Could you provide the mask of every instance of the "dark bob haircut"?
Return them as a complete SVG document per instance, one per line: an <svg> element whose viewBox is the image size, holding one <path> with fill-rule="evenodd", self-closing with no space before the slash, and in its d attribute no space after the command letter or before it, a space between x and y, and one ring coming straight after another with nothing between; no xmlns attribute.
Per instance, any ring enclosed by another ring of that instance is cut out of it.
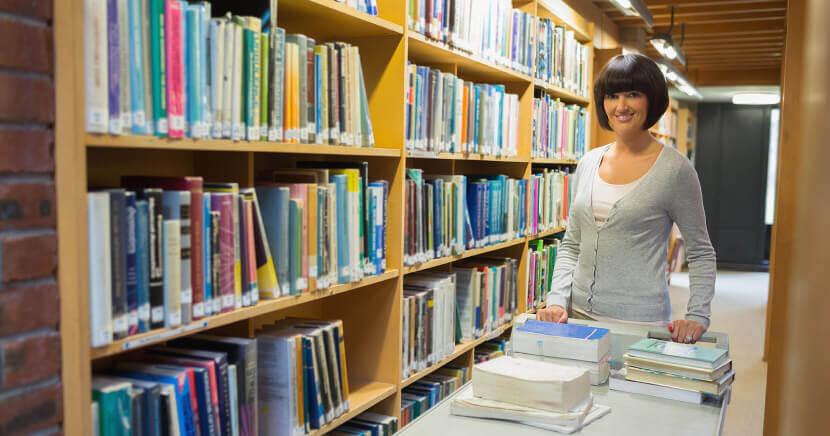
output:
<svg viewBox="0 0 830 436"><path fill-rule="evenodd" d="M606 113L604 109L604 102L606 95L633 90L639 91L647 96L648 104L648 114L642 130L650 129L662 116L668 108L669 102L667 83L663 74L655 62L646 56L639 54L624 54L615 56L604 66L594 84L594 101L598 121L601 127L607 130L612 130Z"/></svg>

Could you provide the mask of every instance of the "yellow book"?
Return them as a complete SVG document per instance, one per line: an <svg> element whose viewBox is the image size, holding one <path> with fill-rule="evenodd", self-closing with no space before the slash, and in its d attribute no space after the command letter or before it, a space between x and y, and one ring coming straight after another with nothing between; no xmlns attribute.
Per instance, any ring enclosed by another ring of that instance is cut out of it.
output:
<svg viewBox="0 0 830 436"><path fill-rule="evenodd" d="M339 339L339 357L342 396L343 402L347 411L349 408L349 395L348 379L346 359L346 355L343 324L342 320L334 320L333 322L336 326Z"/></svg>
<svg viewBox="0 0 830 436"><path fill-rule="evenodd" d="M298 405L297 409L298 417L298 422L301 428L308 432L308 424L305 420L305 401L304 394L305 388L304 383L303 348L302 335L297 335L295 338L295 346L297 359L296 360L296 374L297 384L296 382Z"/></svg>

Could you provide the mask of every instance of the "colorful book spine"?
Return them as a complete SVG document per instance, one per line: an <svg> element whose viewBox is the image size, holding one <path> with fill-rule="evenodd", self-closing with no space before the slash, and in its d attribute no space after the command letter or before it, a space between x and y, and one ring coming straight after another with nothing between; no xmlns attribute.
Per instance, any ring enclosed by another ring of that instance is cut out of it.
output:
<svg viewBox="0 0 830 436"><path fill-rule="evenodd" d="M184 137L185 129L184 106L184 61L181 47L183 42L182 25L182 11L181 4L175 0L168 0L165 4L165 43L167 98L168 120L169 118L168 136L172 138L179 138Z"/></svg>

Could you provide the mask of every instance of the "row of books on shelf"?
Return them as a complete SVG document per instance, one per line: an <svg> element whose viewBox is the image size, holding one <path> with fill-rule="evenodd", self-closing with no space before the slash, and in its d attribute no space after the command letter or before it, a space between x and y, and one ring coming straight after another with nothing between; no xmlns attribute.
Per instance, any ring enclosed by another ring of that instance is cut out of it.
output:
<svg viewBox="0 0 830 436"><path fill-rule="evenodd" d="M576 105L569 105L542 92L533 100L532 121L531 156L535 158L569 159L578 160L589 150L590 120L590 110Z"/></svg>
<svg viewBox="0 0 830 436"><path fill-rule="evenodd" d="M302 435L326 425L350 410L343 322L288 318L262 327L252 339L199 334L174 340L164 346L149 348L93 375L93 424L101 435L258 435Z"/></svg>
<svg viewBox="0 0 830 436"><path fill-rule="evenodd" d="M220 138L330 144L366 147L375 145L358 47L342 42L321 42L301 34L288 34L276 25L276 0L267 8L263 18L228 14L222 17L212 17L211 3L176 0L86 0L84 5L85 41L86 131L94 133L153 135L174 138ZM367 1L348 1L366 9Z"/></svg>
<svg viewBox="0 0 830 436"><path fill-rule="evenodd" d="M471 375L468 367L452 364L448 364L423 377L416 382L402 389L401 412L401 427L408 424L470 381Z"/></svg>
<svg viewBox="0 0 830 436"><path fill-rule="evenodd" d="M506 351L508 346L508 340L503 338L495 338L478 345L474 350L474 362L476 364L488 361L501 356L506 355Z"/></svg>
<svg viewBox="0 0 830 436"><path fill-rule="evenodd" d="M370 412L364 412L346 423L338 427L330 434L334 436L390 436L398 431L399 422L397 417Z"/></svg>
<svg viewBox="0 0 830 436"><path fill-rule="evenodd" d="M519 100L517 94L506 93L504 85L476 84L440 70L408 63L407 82L405 91L406 109L406 147L410 150L480 154L502 156L517 156L518 144Z"/></svg>
<svg viewBox="0 0 830 436"><path fill-rule="evenodd" d="M202 318L257 304L259 300L306 293L341 283L353 282L385 272L387 181L368 182L368 164L356 164L359 168L339 167L334 163L299 162L300 168L269 171L256 187L239 189L236 183L204 183L201 177L155 177L129 176L122 178L122 187L88 192L88 223L91 345L98 347L129 336L159 328L180 326Z"/></svg>
<svg viewBox="0 0 830 436"><path fill-rule="evenodd" d="M652 129L656 129L658 133L668 136L673 139L677 137L677 113L672 110L668 110L658 121L656 125Z"/></svg>
<svg viewBox="0 0 830 436"><path fill-rule="evenodd" d="M567 168L563 171L546 169L540 173L532 174L529 179L515 179L502 175L471 176L455 175L424 175L421 169L406 169L404 263L410 266L433 259L461 253L468 249L478 248L566 226L570 191L570 172Z"/></svg>
<svg viewBox="0 0 830 436"><path fill-rule="evenodd" d="M573 30L567 30L565 26L557 24L546 18L536 18L536 49L535 77L546 83L575 93L584 97L588 96L590 92L591 81L590 77L591 47L576 40Z"/></svg>
<svg viewBox="0 0 830 436"><path fill-rule="evenodd" d="M537 308L544 305L547 295L550 291L552 286L552 277L560 242L559 238L545 238L529 242L528 261L526 306L528 309Z"/></svg>
<svg viewBox="0 0 830 436"><path fill-rule="evenodd" d="M518 260L509 258L482 258L455 264L451 273L439 272L424 272L408 275L404 282L402 372L404 378L423 370L452 354L457 344L469 342L486 335L511 321L517 310L517 278Z"/></svg>
<svg viewBox="0 0 830 436"><path fill-rule="evenodd" d="M473 54L486 60L529 75L532 67L533 57L533 15L513 8L510 0L410 0L409 13L407 20L409 28L432 39Z"/></svg>

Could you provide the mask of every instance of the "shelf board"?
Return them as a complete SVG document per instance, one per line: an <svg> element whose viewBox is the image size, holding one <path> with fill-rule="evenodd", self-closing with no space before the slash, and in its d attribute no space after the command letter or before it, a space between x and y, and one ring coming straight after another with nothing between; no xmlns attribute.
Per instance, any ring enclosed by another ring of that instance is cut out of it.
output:
<svg viewBox="0 0 830 436"><path fill-rule="evenodd" d="M555 229L543 232L538 233L534 235L530 235L527 237L528 241L542 238L553 235L557 233L565 231L566 229L565 227L561 227Z"/></svg>
<svg viewBox="0 0 830 436"><path fill-rule="evenodd" d="M356 387L350 380L349 411L345 413L320 429L310 431L306 436L321 436L331 431L367 410L371 407L396 393L396 386L392 384L373 381L362 383L357 383Z"/></svg>
<svg viewBox="0 0 830 436"><path fill-rule="evenodd" d="M573 103L584 106L590 105L591 101L588 97L583 96L573 92L545 82L540 79L534 79L534 86L538 89L544 90L553 97L555 97L569 103Z"/></svg>
<svg viewBox="0 0 830 436"><path fill-rule="evenodd" d="M333 0L279 0L279 24L283 27L303 29L307 32L323 39L346 38L358 38L391 35L403 35L403 27L379 17L373 16Z"/></svg>
<svg viewBox="0 0 830 436"><path fill-rule="evenodd" d="M266 152L275 153L335 155L386 157L400 157L401 153L400 149L373 147L357 147L316 144L285 143L261 141L235 141L227 139L194 139L188 138L172 139L164 137L132 135L85 134L85 143L88 147L103 148L148 149L174 150Z"/></svg>
<svg viewBox="0 0 830 436"><path fill-rule="evenodd" d="M437 363L403 380L401 384L401 389L417 381L421 378L444 366L461 355L473 349L482 343L499 336L512 326L512 320L506 324L498 328L492 332L475 340L462 343L456 345L454 351Z"/></svg>
<svg viewBox="0 0 830 436"><path fill-rule="evenodd" d="M516 239L480 248L468 250L461 254L453 255L435 259L419 264L407 267L403 267L403 273L404 275L428 269L447 264L464 259L492 252L500 249L518 245L526 241L526 237L522 237Z"/></svg>
<svg viewBox="0 0 830 436"><path fill-rule="evenodd" d="M527 163L529 158L516 156L508 157L475 154L435 152L419 151L407 151L407 157L414 159L427 159L450 160L482 161L493 162Z"/></svg>
<svg viewBox="0 0 830 436"><path fill-rule="evenodd" d="M321 290L309 292L298 296L288 296L270 300L260 300L256 306L246 307L229 312L204 318L186 325L173 328L157 329L112 342L106 346L90 349L90 353L93 360L121 353L125 351L150 345L241 321L265 314L321 299L337 294L341 294L394 278L399 275L399 270L386 271L382 274L365 278L359 282L340 284Z"/></svg>
<svg viewBox="0 0 830 436"><path fill-rule="evenodd" d="M570 165L574 165L578 164L578 160L561 159L541 158L531 158L531 164L549 164Z"/></svg>
<svg viewBox="0 0 830 436"><path fill-rule="evenodd" d="M425 61L430 64L458 64L458 74L464 78L465 73L472 73L477 80L485 80L495 82L521 82L526 83L530 82L530 77L506 67L498 65L440 42L434 41L416 32L407 32L409 52L414 62Z"/></svg>
<svg viewBox="0 0 830 436"><path fill-rule="evenodd" d="M541 10L539 12L539 16L543 18L550 18L559 24L565 24L569 30L573 30L576 39L584 43L592 41L592 37L589 33L590 31L589 22L563 2L558 0L538 0L537 4Z"/></svg>

